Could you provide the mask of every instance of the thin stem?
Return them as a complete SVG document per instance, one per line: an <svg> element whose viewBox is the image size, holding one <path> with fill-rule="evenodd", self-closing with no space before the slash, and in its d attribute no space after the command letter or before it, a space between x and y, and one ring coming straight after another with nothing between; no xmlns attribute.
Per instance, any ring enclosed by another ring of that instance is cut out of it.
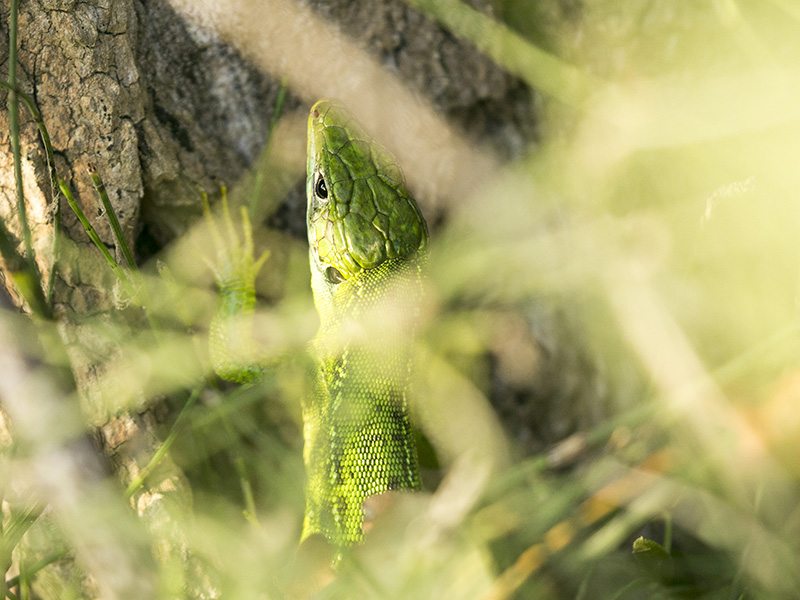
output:
<svg viewBox="0 0 800 600"><path fill-rule="evenodd" d="M41 114L31 97L12 85L9 81L0 80L0 87L4 87L11 91L15 91L17 95L26 105L39 130L45 150L50 179L51 195L51 200L53 207L53 241L52 250L53 260L45 297L46 302L50 307L52 300L53 286L60 256L61 228L61 206L59 199L58 177L55 166L55 159L50 137Z"/></svg>
<svg viewBox="0 0 800 600"><path fill-rule="evenodd" d="M247 473L244 458L239 450L234 449L234 464L239 478L240 486L245 504L245 509L244 514L248 521L258 526L258 522L251 484ZM226 413L221 413L221 421L226 432L230 437L232 441L237 439L236 433ZM232 448L237 448L235 443Z"/></svg>
<svg viewBox="0 0 800 600"><path fill-rule="evenodd" d="M673 527L672 518L670 514L665 515L664 524L665 529L664 534L664 548L667 554L672 555L672 547Z"/></svg>
<svg viewBox="0 0 800 600"><path fill-rule="evenodd" d="M240 482L240 486L245 504L245 509L244 514L248 521L253 524L258 525L258 521L256 511L252 487L248 476L244 459L238 452L234 459L235 466Z"/></svg>
<svg viewBox="0 0 800 600"><path fill-rule="evenodd" d="M187 417L190 410L196 402L202 389L202 385L198 385L193 390L171 428L170 432L148 463L130 483L125 492L126 497L130 498L143 484L146 479L149 475L161 461L169 450L175 439L180 428Z"/></svg>
<svg viewBox="0 0 800 600"><path fill-rule="evenodd" d="M75 200L65 183L59 179L59 185L69 204L80 220L90 238L105 257L115 275L118 277L132 300L143 308L146 317L154 333L158 334L159 328L151 309L145 281L136 265L131 252L124 239L120 225L115 212L106 192L102 180L92 164L88 168L94 186L104 207L104 211L109 221L116 242L121 249L129 270L123 269L111 254L94 229Z"/></svg>
<svg viewBox="0 0 800 600"><path fill-rule="evenodd" d="M4 598L10 593L9 588L18 584L6 582L5 575L11 566L13 550L30 527L38 518L44 509L44 505L39 503L32 503L24 508L21 512L12 511L11 517L7 527L0 531L0 538L2 541L2 557L0 557L2 573L1 592L0 598Z"/></svg>
<svg viewBox="0 0 800 600"><path fill-rule="evenodd" d="M11 142L14 161L14 170L16 187L17 211L27 260L33 262L32 240L26 212L21 165L20 133L19 128L19 107L17 87L17 45L18 21L17 17L19 0L11 0L9 40L9 80L10 88L8 104L9 110L9 126L11 134Z"/></svg>
<svg viewBox="0 0 800 600"><path fill-rule="evenodd" d="M68 549L62 548L52 552L48 555L25 569L25 577L29 580L37 573L46 567L62 558L68 554ZM17 575L6 582L6 585L10 588L20 584L21 580L21 576Z"/></svg>
<svg viewBox="0 0 800 600"><path fill-rule="evenodd" d="M70 206L77 216L92 241L101 252L109 264L111 269L121 282L132 299L136 297L136 292L129 278L123 270L111 255L107 248L100 239L95 230L75 200L66 184L63 180L59 180L59 184L61 191L67 199Z"/></svg>
<svg viewBox="0 0 800 600"><path fill-rule="evenodd" d="M35 262L32 257L30 234L27 224L22 183L18 100L20 96L27 98L17 90L17 28L18 0L12 0L10 13L9 52L9 81L0 83L9 90L8 106L9 110L9 129L14 160L14 168L16 184L17 202L23 234L27 233L26 241L27 257L19 253L15 239L1 221L0 223L0 250L9 273L16 287L33 314L48 319L52 314L41 288L41 278Z"/></svg>
<svg viewBox="0 0 800 600"><path fill-rule="evenodd" d="M110 224L116 242L121 249L123 255L127 263L127 267L133 271L137 270L136 264L134 258L130 249L124 238L119 221L112 206L103 182L94 165L90 163L88 169L92 182L99 196Z"/></svg>

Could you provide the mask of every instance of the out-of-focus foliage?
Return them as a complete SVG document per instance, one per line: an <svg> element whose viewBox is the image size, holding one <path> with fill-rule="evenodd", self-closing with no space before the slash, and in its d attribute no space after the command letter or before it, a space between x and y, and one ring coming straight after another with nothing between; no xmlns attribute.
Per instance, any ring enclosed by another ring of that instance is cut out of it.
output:
<svg viewBox="0 0 800 600"><path fill-rule="evenodd" d="M130 535L139 548L159 545L159 538L117 516L126 502L122 486L81 492L71 463L47 452L90 428L76 416L135 411L152 397L177 406L196 392L196 401L163 436L171 436L168 455L188 476L194 505L176 507L167 518L194 568L142 552L125 560L163 596L246 598L339 598L800 598L800 333L797 320L800 154L800 11L790 0L708 0L499 1L497 22L456 2L412 2L543 93L532 108L540 114L540 139L521 158L494 171L472 194L444 195L444 218L432 236L431 307L421 350L421 401L441 470L430 459L432 493L401 499L334 575L312 553L295 553L303 511L300 400L306 392L304 346L316 327L303 245L270 232L266 244L281 248L281 261L269 259L262 270L281 269L282 298L256 314L256 328L273 355L284 357L261 385L231 390L210 378L203 335L215 299L198 243L177 243L162 256L176 275L172 284L144 265L157 333L103 320L88 323L121 347L90 399L62 398L66 421L25 419L19 404L44 410L55 391L48 368L34 364L25 376L44 387L0 388L0 394L31 392L31 402L13 402L14 443L4 431L5 539L25 570L41 555L66 550L81 559L84 544L101 543L79 531L109 525L109 535ZM490 407L498 376L525 390L548 346L537 334L538 319L555 305L567 313L575 343L596 358L598 411L567 438L532 457L522 454L523 439L502 437ZM38 516L35 469L52 469L54 494L85 496L97 512L63 511L46 527L33 524L20 545L14 534ZM21 338L47 335L28 322ZM23 429L64 425L69 433ZM48 586L48 566L31 577ZM88 572L111 565L81 564Z"/></svg>

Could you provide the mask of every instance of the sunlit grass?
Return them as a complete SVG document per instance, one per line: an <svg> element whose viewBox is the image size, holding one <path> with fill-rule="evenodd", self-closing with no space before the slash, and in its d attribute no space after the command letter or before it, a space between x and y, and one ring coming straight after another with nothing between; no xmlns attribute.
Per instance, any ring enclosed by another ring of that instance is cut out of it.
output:
<svg viewBox="0 0 800 600"><path fill-rule="evenodd" d="M159 597L260 597L535 598L788 598L800 595L799 367L797 158L800 154L799 19L791 3L724 0L700 4L605 0L571 13L551 6L545 33L522 2L499 3L506 26L457 2L411 2L542 93L540 139L509 165L466 141L340 35L288 3L278 3L287 23L312 23L328 41L345 49L320 66L287 41L288 66L279 66L280 49L249 45L250 23L211 21L246 54L271 52L260 62L308 100L340 94L379 136L406 122L394 146L425 212L445 215L432 233L430 299L420 343L417 417L439 460L427 465L428 493L402 499L335 574L314 555L296 554L303 509L301 398L308 393L305 345L316 327L303 242L268 232L271 255L262 268L272 287L256 315L257 329L272 355L285 357L256 386L230 387L211 376L206 344L214 297L209 234L202 222L158 256L167 270L148 263L128 286L119 316L78 319L80 328L57 339L48 323L3 314L2 398L13 425L4 437L4 565L20 564L23 578L48 597L67 597L87 572L102 591L140 589ZM84 436L99 426L102 436L155 410L166 416L147 445L125 450L113 478L92 467ZM303 117L287 116L297 132L275 127L266 169L230 191L258 214L253 188L268 189L286 136L303 137ZM73 364L100 364L89 388L77 392L58 377L67 353ZM68 583L58 570L65 556L80 567ZM538 419L550 422L542 439L523 439L537 428ZM547 359L564 355L558 372L546 372ZM523 405L518 413L498 399L509 395ZM634 539L650 539L634 553ZM53 349L66 337L68 352Z"/></svg>

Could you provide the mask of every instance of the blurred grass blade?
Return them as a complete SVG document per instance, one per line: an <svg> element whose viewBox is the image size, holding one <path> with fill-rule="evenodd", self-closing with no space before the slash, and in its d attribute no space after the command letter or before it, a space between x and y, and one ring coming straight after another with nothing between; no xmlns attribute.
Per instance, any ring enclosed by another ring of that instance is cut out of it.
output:
<svg viewBox="0 0 800 600"><path fill-rule="evenodd" d="M578 108L583 107L589 97L601 87L600 82L574 66L538 48L501 23L458 0L405 0L411 5L430 15L455 34L469 41L497 63L523 79L532 87L555 98L568 105Z"/></svg>
<svg viewBox="0 0 800 600"><path fill-rule="evenodd" d="M187 330L192 328L193 322L186 299L183 294L183 289L176 279L168 265L163 260L156 260L156 269L166 289L166 293L169 295L170 301L175 308L177 314L183 325Z"/></svg>
<svg viewBox="0 0 800 600"><path fill-rule="evenodd" d="M194 406L202 389L202 385L198 385L192 392L172 426L169 433L145 467L141 469L137 475L126 488L125 495L129 498L143 485L147 478L159 464L171 447L179 431L192 407Z"/></svg>
<svg viewBox="0 0 800 600"><path fill-rule="evenodd" d="M265 177L264 172L268 162L275 129L282 113L288 89L288 77L282 77L272 116L269 125L265 144L255 168L256 174L252 191L249 209L249 214L254 216L260 214L258 204Z"/></svg>
<svg viewBox="0 0 800 600"><path fill-rule="evenodd" d="M72 395L74 382L64 382L57 372L20 350L18 340L36 338L30 319L3 312L0 316L0 396L14 424L15 438L26 451L24 468L41 500L53 506L58 525L70 542L81 562L98 583L103 598L155 598L154 575L156 571L145 529L122 499L117 485L110 477L86 433L86 424Z"/></svg>
<svg viewBox="0 0 800 600"><path fill-rule="evenodd" d="M4 546L12 548L16 546L24 534L38 518L44 509L44 505L38 502L34 502L26 506L23 510L19 511L12 510L10 521L3 531L3 542Z"/></svg>
<svg viewBox="0 0 800 600"><path fill-rule="evenodd" d="M24 575L25 579L30 580L40 571L46 567L60 560L69 554L69 549L63 548L52 552L35 563L24 568ZM20 584L23 576L17 575L8 580L7 584L10 589Z"/></svg>
<svg viewBox="0 0 800 600"><path fill-rule="evenodd" d="M800 4L797 3L796 0L765 0L768 2L779 8L787 13L791 17L796 20L800 21Z"/></svg>

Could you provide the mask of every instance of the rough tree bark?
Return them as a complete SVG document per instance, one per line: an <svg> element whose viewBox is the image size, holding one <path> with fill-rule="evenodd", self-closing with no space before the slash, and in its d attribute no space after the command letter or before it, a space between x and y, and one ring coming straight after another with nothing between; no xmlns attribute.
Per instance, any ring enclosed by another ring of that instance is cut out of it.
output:
<svg viewBox="0 0 800 600"><path fill-rule="evenodd" d="M165 0L30 0L22 3L19 18L19 78L21 90L34 98L49 129L55 151L57 171L73 191L106 246L117 250L86 171L91 163L102 176L127 239L142 262L175 240L200 213L199 189L214 190L221 183L234 183L254 164L264 144L279 88L277 74L262 71L252 58L214 30L189 22ZM436 111L469 138L489 145L503 159L517 156L535 139L536 125L530 116L534 93L475 50L399 0L362 1L310 0L302 10L312 9L331 29L338 29L432 104ZM22 110L24 189L39 267L47 275L51 262L53 202L60 202L67 241L54 287L54 301L77 386L84 400L83 415L97 431L97 443L124 484L131 480L158 445L158 425L175 416L155 398L110 417L93 405L94 390L113 361L115 342L80 324L86 315L109 319L115 308L112 276L62 196L52 197L46 162L34 121ZM531 352L530 364L540 375L518 385L496 372L494 398L513 435L532 450L566 435L582 423L573 403L578 396L597 397L592 381L576 380L588 359L564 340L569 336L555 310L547 309L523 322L518 347ZM189 487L179 469L167 462L159 481L133 499L135 507L157 528L168 529L169 502L191 503ZM302 165L295 164L296 183L266 216L267 225L305 239ZM12 229L16 223L7 113L0 113L0 216ZM290 74L287 113L303 115L312 98L306 89L295 90ZM5 76L8 63L8 5L0 7L0 68ZM426 205L422 207L438 219L447 219L447 207ZM499 356L489 362L501 366L508 357ZM302 124L295 134L302 145ZM82 592L92 596L91 581ZM476 3L488 11L489 2Z"/></svg>

